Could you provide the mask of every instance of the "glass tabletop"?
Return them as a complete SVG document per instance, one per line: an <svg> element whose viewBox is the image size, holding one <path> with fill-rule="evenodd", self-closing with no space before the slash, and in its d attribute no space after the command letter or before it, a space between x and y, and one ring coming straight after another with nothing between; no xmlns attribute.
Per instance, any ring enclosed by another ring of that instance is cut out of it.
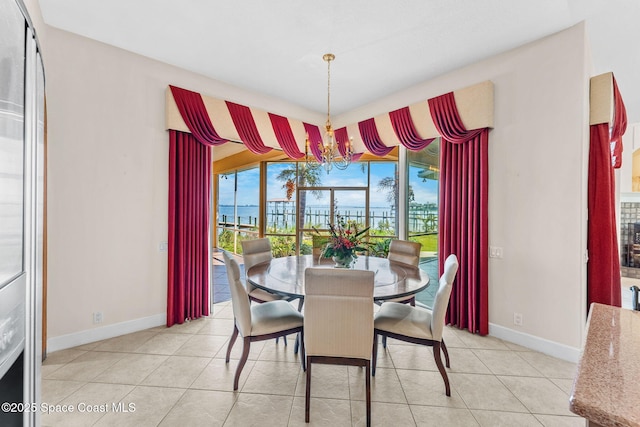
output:
<svg viewBox="0 0 640 427"><path fill-rule="evenodd" d="M272 259L269 263L259 264L254 266L246 272L247 280L256 287L272 292L293 297L304 297L304 270L309 267L319 267L334 268L334 262L329 259L318 259L311 255L302 255ZM391 262L388 259L368 256L358 256L351 268L358 270L369 270L375 272L374 287L374 299L378 301L412 295L428 287L429 283L429 275L424 271L414 266Z"/></svg>

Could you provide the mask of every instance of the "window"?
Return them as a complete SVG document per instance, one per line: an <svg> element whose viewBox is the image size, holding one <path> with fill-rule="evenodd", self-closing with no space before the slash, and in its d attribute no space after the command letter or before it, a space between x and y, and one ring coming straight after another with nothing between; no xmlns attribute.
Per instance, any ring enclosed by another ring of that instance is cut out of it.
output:
<svg viewBox="0 0 640 427"><path fill-rule="evenodd" d="M354 163L345 170L333 169L328 175L320 165L313 163L267 162L266 167L266 190L265 235L271 239L274 256L286 256L298 253L307 254L312 253L313 243L313 236L328 230L328 224L335 221L335 215L341 215L346 221L355 221L361 228L369 227L372 241L388 239L397 235L397 162L364 162ZM386 187L379 182L385 178L390 178L395 184ZM374 205L369 200L375 200Z"/></svg>
<svg viewBox="0 0 640 427"><path fill-rule="evenodd" d="M244 170L218 175L217 204L217 231L218 247L236 253L242 253L241 241L258 237L259 233L259 202L260 198L259 173L258 167Z"/></svg>
<svg viewBox="0 0 640 427"><path fill-rule="evenodd" d="M439 138L419 152L407 151L407 167L408 179L406 227L408 239L422 244L420 268L428 272L432 284L424 291L416 295L416 299L428 306L432 306L434 297L438 287L438 265L437 261L438 251L438 232L439 204L438 200L439 184Z"/></svg>
<svg viewBox="0 0 640 427"><path fill-rule="evenodd" d="M295 231L297 218L296 201L296 184L298 173L298 165L294 162L268 162L266 166L266 187L265 234L270 240L274 257L296 255Z"/></svg>

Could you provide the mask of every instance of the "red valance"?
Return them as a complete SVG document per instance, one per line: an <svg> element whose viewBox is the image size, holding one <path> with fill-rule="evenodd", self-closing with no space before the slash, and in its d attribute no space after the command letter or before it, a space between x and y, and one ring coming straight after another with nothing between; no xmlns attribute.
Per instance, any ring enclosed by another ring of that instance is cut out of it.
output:
<svg viewBox="0 0 640 427"><path fill-rule="evenodd" d="M170 86L176 104L185 123L193 135L200 143L208 145L221 145L229 140L220 137L215 130L211 122L203 102L200 94L195 92L173 86Z"/></svg>
<svg viewBox="0 0 640 427"><path fill-rule="evenodd" d="M334 131L335 140L338 146L338 150L341 156L345 157L346 153L347 142L350 141L347 129L345 126ZM354 153L351 158L353 162L357 162L359 160L363 153ZM350 148L353 149L353 147Z"/></svg>
<svg viewBox="0 0 640 427"><path fill-rule="evenodd" d="M614 168L621 168L623 147L622 140L622 135L626 132L627 126L627 118L626 109L617 85L615 77L612 78L613 86L613 92L615 109L614 110L614 117L611 135L611 147L612 163Z"/></svg>
<svg viewBox="0 0 640 427"><path fill-rule="evenodd" d="M281 148L286 155L293 159L300 159L304 151L305 133L309 136L309 150L318 160L320 156L319 144L323 134L323 126L310 125L298 120L259 110L219 99L209 98L205 99L198 93L170 86L171 91L167 91L167 128L192 132L200 142L212 145L221 143L228 140L243 142L251 152L259 154L265 153L274 148ZM361 121L355 125L336 130L336 138L339 154L344 156L348 140L354 151L369 151L375 155L382 156L389 153L395 146L402 145L411 150L421 150L437 138L422 138L419 132L432 132L432 126L422 127L428 108L422 102ZM493 105L493 86L489 81L456 91L456 98L467 109L471 101L479 105L469 116L470 123L474 123L474 128L480 125L491 127L493 115L489 112ZM208 117L204 102L213 116ZM352 159L358 159L362 153L352 155ZM412 118L412 114L420 120Z"/></svg>
<svg viewBox="0 0 640 427"><path fill-rule="evenodd" d="M299 159L304 157L304 153L299 150L292 132L287 118L285 117L269 113L269 117L271 121L273 129L279 144L287 156L293 159Z"/></svg>
<svg viewBox="0 0 640 427"><path fill-rule="evenodd" d="M428 100L429 107L431 116L438 132L451 143L463 143L479 135L485 128L467 131L464 126L457 109L453 92L448 93Z"/></svg>
<svg viewBox="0 0 640 427"><path fill-rule="evenodd" d="M320 145L322 142L322 136L320 130L318 126L309 124L307 123L303 123L309 143L309 148L318 162L322 161L321 160L321 156Z"/></svg>
<svg viewBox="0 0 640 427"><path fill-rule="evenodd" d="M411 116L409 106L390 112L389 116L395 133L403 146L412 151L419 151L425 148L437 138L432 138L424 139L419 136Z"/></svg>
<svg viewBox="0 0 640 427"><path fill-rule="evenodd" d="M346 127L344 127L334 130L334 134L335 140L338 146L338 150L341 156L346 156L346 145L349 140L348 132Z"/></svg>
<svg viewBox="0 0 640 427"><path fill-rule="evenodd" d="M239 135L241 140L248 149L255 154L264 154L272 150L272 148L265 146L258 131L249 107L242 105L226 101L227 106L233 122Z"/></svg>
<svg viewBox="0 0 640 427"><path fill-rule="evenodd" d="M377 130L374 118L371 118L360 122L359 121L358 125L363 142L368 150L373 154L378 156L382 156L386 155L393 150L393 147L387 147L381 140Z"/></svg>

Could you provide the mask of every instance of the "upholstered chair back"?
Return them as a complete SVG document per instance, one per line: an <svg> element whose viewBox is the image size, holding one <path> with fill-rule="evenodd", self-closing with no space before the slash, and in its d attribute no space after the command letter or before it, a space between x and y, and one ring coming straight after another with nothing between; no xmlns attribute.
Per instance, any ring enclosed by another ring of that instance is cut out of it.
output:
<svg viewBox="0 0 640 427"><path fill-rule="evenodd" d="M411 265L416 267L419 265L420 257L421 244L416 242L401 240L392 240L390 243L388 257L390 261Z"/></svg>
<svg viewBox="0 0 640 427"><path fill-rule="evenodd" d="M250 303L247 292L240 279L240 270L237 262L224 251L223 256L226 267L232 300L232 306L236 325L238 329L239 333L242 337L250 336L251 332L251 314Z"/></svg>
<svg viewBox="0 0 640 427"><path fill-rule="evenodd" d="M320 356L371 359L373 340L373 301L374 271L320 268L306 268L305 275L304 336L306 353L310 356Z"/></svg>
<svg viewBox="0 0 640 427"><path fill-rule="evenodd" d="M241 243L243 251L243 256L245 268L245 272L250 268L255 265L271 261L272 256L270 240L267 238L258 238L260 239L244 240Z"/></svg>
<svg viewBox="0 0 640 427"><path fill-rule="evenodd" d="M431 319L431 332L434 341L441 341L444 325L446 312L452 289L452 285L458 269L458 260L455 254L451 254L446 258L444 266L444 270L439 282L439 287L435 297L433 307Z"/></svg>
<svg viewBox="0 0 640 427"><path fill-rule="evenodd" d="M267 238L258 238L260 239L244 240L241 243L243 251L243 255L245 274L252 267L258 264L270 262L273 259L272 254L270 240ZM247 281L248 292L252 292L255 288Z"/></svg>

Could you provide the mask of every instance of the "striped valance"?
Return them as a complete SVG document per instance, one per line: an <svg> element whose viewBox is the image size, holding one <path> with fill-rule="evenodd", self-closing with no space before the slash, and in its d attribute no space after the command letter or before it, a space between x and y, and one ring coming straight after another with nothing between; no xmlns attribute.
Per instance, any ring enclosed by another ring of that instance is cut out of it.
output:
<svg viewBox="0 0 640 427"><path fill-rule="evenodd" d="M310 140L309 153L319 157L317 146L323 134L324 124L319 125L292 118L285 117L258 109L203 95L170 85L166 92L166 128L191 133L183 117L185 112L184 105L179 106L183 97L202 103L217 137L223 140L241 142L253 153L262 154L274 149L282 150L291 159L299 159L304 156L307 134ZM350 140L355 153L369 153L379 156L385 156L395 146L402 145L411 150L420 150L430 143L435 137L439 136L432 119L427 100L348 125L335 130L340 152L344 152L346 141ZM493 128L493 84L489 80L482 83L462 89L453 92L460 116L466 129Z"/></svg>

